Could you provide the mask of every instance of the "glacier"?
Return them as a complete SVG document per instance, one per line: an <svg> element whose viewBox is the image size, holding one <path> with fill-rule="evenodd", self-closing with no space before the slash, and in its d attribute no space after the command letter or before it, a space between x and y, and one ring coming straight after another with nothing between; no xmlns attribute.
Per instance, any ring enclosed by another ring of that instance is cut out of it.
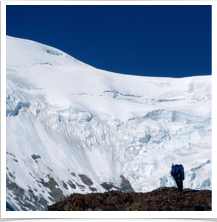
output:
<svg viewBox="0 0 217 222"><path fill-rule="evenodd" d="M109 189L122 189L121 185L125 180L129 182L135 192L147 192L160 187L176 185L170 174L172 163L183 164L185 172L184 188L200 189L212 189L212 113L211 109L212 93L211 76L199 76L183 78L168 78L144 77L119 74L98 69L86 64L55 48L32 41L7 36L6 41L6 190L7 194L6 201L17 210L46 210L46 207L74 193L104 192Z"/></svg>

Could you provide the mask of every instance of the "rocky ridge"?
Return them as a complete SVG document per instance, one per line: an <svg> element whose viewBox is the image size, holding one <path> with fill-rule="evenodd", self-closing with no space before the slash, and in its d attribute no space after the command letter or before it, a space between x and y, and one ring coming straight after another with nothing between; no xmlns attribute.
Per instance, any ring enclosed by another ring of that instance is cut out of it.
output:
<svg viewBox="0 0 217 222"><path fill-rule="evenodd" d="M141 193L133 192L123 193L122 191L114 190L103 193L99 193L83 194L74 193L64 200L56 203L48 207L48 211L212 211L212 206L211 202L212 190L202 190L184 189L182 194L180 195L177 194L177 188L173 187L162 187L146 193Z"/></svg>

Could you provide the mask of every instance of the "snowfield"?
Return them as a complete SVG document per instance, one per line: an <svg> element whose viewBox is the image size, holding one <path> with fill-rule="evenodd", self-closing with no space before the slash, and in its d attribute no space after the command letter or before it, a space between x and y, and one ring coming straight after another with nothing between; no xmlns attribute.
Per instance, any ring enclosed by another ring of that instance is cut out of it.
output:
<svg viewBox="0 0 217 222"><path fill-rule="evenodd" d="M7 201L19 210L45 210L47 206L73 193L106 192L103 183L110 183L121 189L122 175L129 181L133 189L137 192L146 192L160 187L176 185L170 175L171 163L183 164L185 171L184 188L203 189L212 189L212 151L211 147L212 121L211 103L212 99L211 76L200 76L176 79L170 78L143 77L126 75L100 70L79 61L67 54L57 49L36 42L7 36L6 108L7 180Z"/></svg>

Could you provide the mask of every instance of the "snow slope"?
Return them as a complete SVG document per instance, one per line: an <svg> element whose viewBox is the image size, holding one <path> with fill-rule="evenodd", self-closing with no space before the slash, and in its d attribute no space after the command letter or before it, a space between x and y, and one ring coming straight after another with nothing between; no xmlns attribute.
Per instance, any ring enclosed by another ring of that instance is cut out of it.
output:
<svg viewBox="0 0 217 222"><path fill-rule="evenodd" d="M121 174L128 180L135 191L146 192L161 186L173 186L174 182L169 173L172 162L183 164L186 176L184 183L184 188L205 189L212 189L211 164L212 160L211 151L212 114L211 109L211 76L201 76L177 79L173 78L162 78L131 76L100 70L79 61L58 49L31 41L7 36L6 112L7 154L7 201L20 210L43 210L49 205L73 193L104 192L103 183L111 183L117 187L121 187Z"/></svg>

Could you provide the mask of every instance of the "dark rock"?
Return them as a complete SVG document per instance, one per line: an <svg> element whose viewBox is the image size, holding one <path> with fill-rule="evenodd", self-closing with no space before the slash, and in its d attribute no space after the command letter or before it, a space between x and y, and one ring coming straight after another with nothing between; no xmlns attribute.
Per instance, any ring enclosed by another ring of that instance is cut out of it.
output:
<svg viewBox="0 0 217 222"><path fill-rule="evenodd" d="M68 190L68 188L67 184L63 181L62 180L63 186L64 188Z"/></svg>
<svg viewBox="0 0 217 222"><path fill-rule="evenodd" d="M48 175L47 176L49 180L50 181L46 182L42 179L40 179L41 181L40 180L41 184L45 187L47 187L51 190L50 194L53 199L57 202L58 201L64 200L65 196L64 196L62 191L61 189L56 187L56 185L59 186L57 182L53 179L55 178L53 178Z"/></svg>
<svg viewBox="0 0 217 222"><path fill-rule="evenodd" d="M49 170L53 172L53 170L52 169L48 167Z"/></svg>
<svg viewBox="0 0 217 222"><path fill-rule="evenodd" d="M91 179L89 179L86 175L82 174L79 174L80 177L83 183L89 186L93 185L93 181L92 183Z"/></svg>
<svg viewBox="0 0 217 222"><path fill-rule="evenodd" d="M39 159L42 158L38 155L33 154L33 155L30 156L35 160L39 158Z"/></svg>
<svg viewBox="0 0 217 222"><path fill-rule="evenodd" d="M14 158L13 157L13 161L18 162L18 160Z"/></svg>
<svg viewBox="0 0 217 222"><path fill-rule="evenodd" d="M70 174L75 177L76 177L76 174L72 172Z"/></svg>
<svg viewBox="0 0 217 222"><path fill-rule="evenodd" d="M81 185L76 182L77 186L82 190L86 189L85 188L85 186Z"/></svg>
<svg viewBox="0 0 217 222"><path fill-rule="evenodd" d="M69 181L67 182L70 187L74 189L76 189L76 185L74 184L73 183L71 180L67 180Z"/></svg>
<svg viewBox="0 0 217 222"><path fill-rule="evenodd" d="M121 190L125 192L135 192L130 183L129 180L127 180L123 175L119 176L122 178L121 186Z"/></svg>
<svg viewBox="0 0 217 222"><path fill-rule="evenodd" d="M34 193L30 188L28 191L26 191L20 187L14 182L10 180L8 176L6 174L6 188L12 192L15 196L14 198L18 203L19 206L20 204L21 209L26 211L29 210L35 211L36 210L46 210L47 208L48 201L43 197L41 195L37 196ZM32 204L29 203L34 203L34 205Z"/></svg>
<svg viewBox="0 0 217 222"><path fill-rule="evenodd" d="M162 187L157 189L150 192L144 193L140 193L132 192L124 193L120 191L111 191L103 193L80 194L76 193L71 195L63 201L58 202L48 207L48 211L211 211L211 195L212 191L208 190L200 190L184 189L182 195L177 195L177 188L173 187Z"/></svg>
<svg viewBox="0 0 217 222"><path fill-rule="evenodd" d="M94 187L90 187L88 188L92 191L96 191L98 190Z"/></svg>
<svg viewBox="0 0 217 222"><path fill-rule="evenodd" d="M120 188L115 186L113 183L109 182L110 183L105 182L101 184L102 187L108 191L113 188L118 189L116 190L120 190Z"/></svg>

